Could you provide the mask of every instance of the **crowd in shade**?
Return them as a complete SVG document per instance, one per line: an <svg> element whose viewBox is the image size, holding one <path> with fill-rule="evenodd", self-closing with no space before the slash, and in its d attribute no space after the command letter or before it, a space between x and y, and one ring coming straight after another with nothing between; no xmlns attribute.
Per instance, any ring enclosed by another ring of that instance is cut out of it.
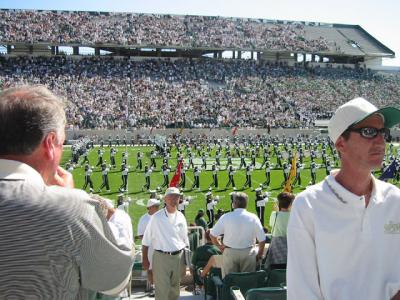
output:
<svg viewBox="0 0 400 300"><path fill-rule="evenodd" d="M135 128L216 128L233 126L260 128L311 128L316 120L329 118L336 107L350 99L360 96L370 100L379 107L386 105L395 105L400 96L400 80L398 76L380 74L360 68L353 69L311 68L300 66L289 67L282 64L270 63L264 61L229 59L192 59L165 60L159 59L138 61L103 57L89 57L78 59L59 56L55 57L0 57L0 89L21 84L43 84L67 100L67 117L69 126L77 128L100 128L109 129L130 127Z"/></svg>
<svg viewBox="0 0 400 300"><path fill-rule="evenodd" d="M267 22L267 20L256 19L231 18L212 16L189 16L125 13L95 12L45 11L23 10L0 10L0 42L18 42L27 43L46 42L54 44L76 44L83 45L106 44L176 47L193 48L221 48L281 50L314 52L321 51L337 50L334 41L329 41L323 37L311 38L307 36L304 25L300 23L285 23Z"/></svg>

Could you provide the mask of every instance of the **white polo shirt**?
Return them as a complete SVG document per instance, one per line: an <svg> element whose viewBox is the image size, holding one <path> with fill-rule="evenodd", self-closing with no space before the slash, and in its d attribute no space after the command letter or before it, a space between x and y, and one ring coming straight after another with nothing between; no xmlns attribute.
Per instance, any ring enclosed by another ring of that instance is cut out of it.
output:
<svg viewBox="0 0 400 300"><path fill-rule="evenodd" d="M212 236L216 237L224 234L224 238L223 242L226 246L237 249L243 249L252 247L256 244L256 239L259 241L265 241L265 235L259 218L254 214L249 212L245 209L241 208L237 208L233 211L223 215L211 230L210 232Z"/></svg>
<svg viewBox="0 0 400 300"><path fill-rule="evenodd" d="M395 295L400 288L400 261L399 257L400 241L400 190L395 186L373 178L373 189L369 203L366 208L364 197L356 195L347 190L336 181L333 175L328 175L324 181L307 189L296 197L292 207L288 228L288 268L287 273L288 299L305 299L309 300L318 299L330 300L339 299L361 299L366 300L389 299ZM340 198L347 202L343 203Z"/></svg>
<svg viewBox="0 0 400 300"><path fill-rule="evenodd" d="M147 246L152 246L155 250L159 250L167 252L174 252L189 246L188 234L186 218L181 212L177 211L170 215L165 208L155 213L148 224L142 240L142 245Z"/></svg>

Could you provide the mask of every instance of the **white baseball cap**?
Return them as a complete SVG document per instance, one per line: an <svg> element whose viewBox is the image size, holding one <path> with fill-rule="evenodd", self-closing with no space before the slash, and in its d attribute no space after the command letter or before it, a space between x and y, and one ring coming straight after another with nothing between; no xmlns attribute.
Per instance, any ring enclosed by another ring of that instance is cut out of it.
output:
<svg viewBox="0 0 400 300"><path fill-rule="evenodd" d="M175 187L169 187L165 192L164 197L170 195L181 195L181 193L179 189Z"/></svg>
<svg viewBox="0 0 400 300"><path fill-rule="evenodd" d="M328 130L329 136L333 143L336 143L337 139L351 126L356 124L362 121L370 116L374 114L379 114L382 116L385 128L389 128L399 123L400 123L400 110L393 107L387 107L379 109L368 101L363 98L359 97L349 101L338 108L335 113L330 120L328 126Z"/></svg>
<svg viewBox="0 0 400 300"><path fill-rule="evenodd" d="M160 205L160 201L158 199L150 198L147 203L147 208L154 206L158 206Z"/></svg>

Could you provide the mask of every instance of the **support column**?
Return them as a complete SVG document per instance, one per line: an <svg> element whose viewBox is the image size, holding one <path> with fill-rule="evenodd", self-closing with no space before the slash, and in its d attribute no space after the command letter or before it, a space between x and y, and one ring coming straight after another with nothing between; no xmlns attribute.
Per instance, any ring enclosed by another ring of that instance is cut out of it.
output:
<svg viewBox="0 0 400 300"><path fill-rule="evenodd" d="M232 52L232 59L235 59L236 58L236 54L234 50Z"/></svg>
<svg viewBox="0 0 400 300"><path fill-rule="evenodd" d="M73 55L79 55L79 47L77 46L73 46Z"/></svg>
<svg viewBox="0 0 400 300"><path fill-rule="evenodd" d="M238 59L241 59L242 57L242 51L238 51Z"/></svg>
<svg viewBox="0 0 400 300"><path fill-rule="evenodd" d="M100 56L100 48L99 47L96 47L94 48L95 52L95 56Z"/></svg>
<svg viewBox="0 0 400 300"><path fill-rule="evenodd" d="M11 45L7 45L7 54L10 54L12 52L12 48Z"/></svg>
<svg viewBox="0 0 400 300"><path fill-rule="evenodd" d="M218 53L219 52L215 51L213 53L213 58L216 58L214 59L218 58Z"/></svg>
<svg viewBox="0 0 400 300"><path fill-rule="evenodd" d="M250 53L251 56L251 60L255 59L254 58L254 52L252 50Z"/></svg>

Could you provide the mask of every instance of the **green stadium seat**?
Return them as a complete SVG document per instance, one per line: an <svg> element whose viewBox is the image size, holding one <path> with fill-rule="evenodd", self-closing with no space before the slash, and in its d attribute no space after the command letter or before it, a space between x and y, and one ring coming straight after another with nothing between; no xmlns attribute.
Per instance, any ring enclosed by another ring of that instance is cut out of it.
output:
<svg viewBox="0 0 400 300"><path fill-rule="evenodd" d="M217 288L217 300L234 300L230 288L233 286L237 286L240 290L242 294L245 294L249 289L261 287L265 286L266 272L264 270L253 272L234 272L227 274L223 280L214 276L213 280Z"/></svg>
<svg viewBox="0 0 400 300"><path fill-rule="evenodd" d="M248 290L245 295L245 299L248 300L286 300L287 296L287 292L286 289L282 288L272 287L266 287L262 288L257 288Z"/></svg>
<svg viewBox="0 0 400 300"><path fill-rule="evenodd" d="M268 273L265 287L279 287L286 286L286 269L273 269Z"/></svg>

